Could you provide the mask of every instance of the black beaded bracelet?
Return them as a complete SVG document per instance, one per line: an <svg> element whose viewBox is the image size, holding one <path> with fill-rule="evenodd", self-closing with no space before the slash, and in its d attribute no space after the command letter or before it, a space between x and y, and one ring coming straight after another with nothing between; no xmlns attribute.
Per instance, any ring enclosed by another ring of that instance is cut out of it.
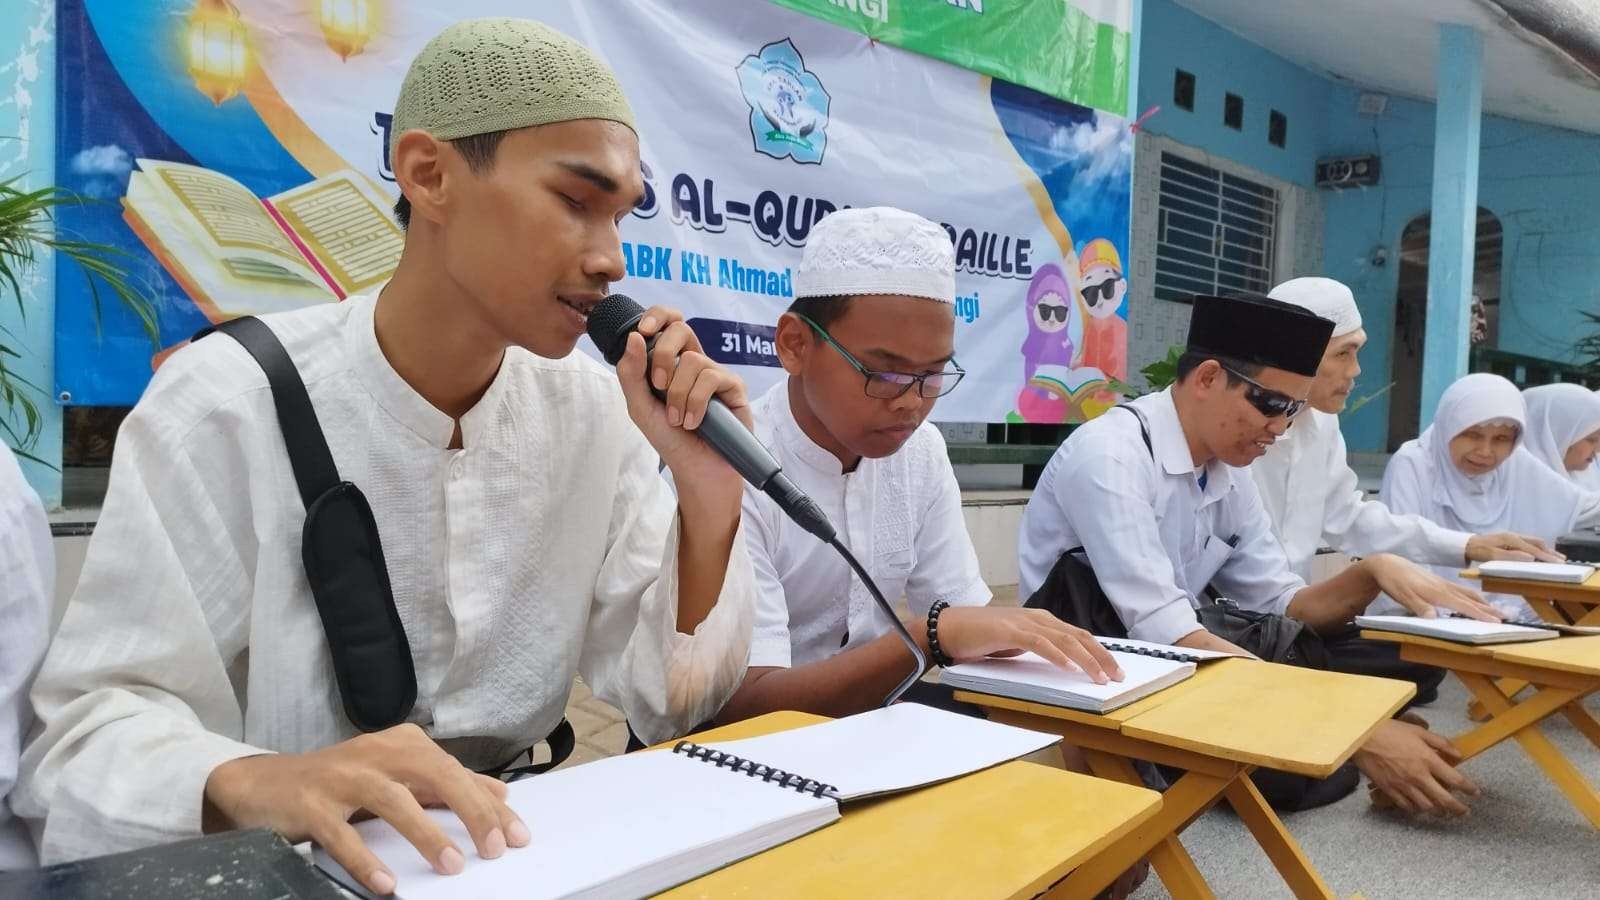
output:
<svg viewBox="0 0 1600 900"><path fill-rule="evenodd" d="M934 663L941 667L948 667L954 665L956 661L943 651L938 640L938 619L943 610L949 606L949 602L941 600L934 603L930 608L927 620L927 635L931 657Z"/></svg>

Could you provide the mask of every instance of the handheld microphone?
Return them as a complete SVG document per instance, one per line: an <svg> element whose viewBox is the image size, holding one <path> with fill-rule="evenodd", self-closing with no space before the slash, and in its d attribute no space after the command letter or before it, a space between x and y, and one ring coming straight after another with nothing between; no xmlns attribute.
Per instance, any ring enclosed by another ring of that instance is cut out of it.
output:
<svg viewBox="0 0 1600 900"><path fill-rule="evenodd" d="M696 432L720 454L745 480L771 497L785 514L810 533L833 547L856 573L915 660L916 666L883 702L888 707L919 679L927 667L926 657L861 564L853 557L820 507L785 476L772 454L719 399L713 397ZM628 336L635 331L646 310L626 295L613 294L600 301L588 314L586 331L608 363L615 366L625 354ZM664 400L664 392L650 385L651 393ZM647 339L647 352L654 346L654 337Z"/></svg>
<svg viewBox="0 0 1600 900"><path fill-rule="evenodd" d="M719 399L712 397L696 433L722 456L746 481L772 498L783 511L809 532L825 542L832 543L837 534L823 511L788 478L770 452ZM634 332L646 310L626 295L612 294L601 301L589 312L586 331L608 363L615 366L625 354L628 336ZM651 384L651 392L663 400L665 395ZM647 351L655 345L653 337L647 340Z"/></svg>

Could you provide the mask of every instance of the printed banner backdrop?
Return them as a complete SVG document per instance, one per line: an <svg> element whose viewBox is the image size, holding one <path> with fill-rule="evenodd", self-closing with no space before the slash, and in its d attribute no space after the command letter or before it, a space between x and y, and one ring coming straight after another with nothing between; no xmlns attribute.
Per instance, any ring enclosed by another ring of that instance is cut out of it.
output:
<svg viewBox="0 0 1600 900"><path fill-rule="evenodd" d="M1126 259L1132 138L1125 119L877 42L858 32L773 4L746 4L733 16L722 0L555 0L538 5L537 16L595 49L617 70L638 116L647 199L622 226L629 276L615 289L684 309L710 353L738 369L758 393L782 377L771 344L773 325L792 298L792 278L811 225L831 210L894 204L943 223L958 250L957 359L970 376L934 410L941 421L1078 421L1115 403L1109 380L1126 378ZM134 274L159 300L160 346L153 346L132 316L108 302L97 317L90 293L74 273L62 271L58 297L57 386L76 405L124 405L135 401L165 352L213 320L300 307L377 289L391 272L404 239L387 212L397 192L386 164L389 114L406 66L423 44L449 22L473 16L527 14L527 5L506 0L342 0L321 4L295 0L145 0L60 0L58 170L63 186L103 202L65 212L61 225L77 237L116 244L132 254Z"/></svg>
<svg viewBox="0 0 1600 900"><path fill-rule="evenodd" d="M1127 109L1132 0L769 0L866 34L885 43L908 49L1085 106L1120 115Z"/></svg>

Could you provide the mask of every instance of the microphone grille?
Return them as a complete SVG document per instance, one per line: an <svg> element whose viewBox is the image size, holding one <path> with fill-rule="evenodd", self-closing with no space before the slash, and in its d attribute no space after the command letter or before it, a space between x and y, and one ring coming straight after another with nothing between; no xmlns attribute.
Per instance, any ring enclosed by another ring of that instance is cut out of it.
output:
<svg viewBox="0 0 1600 900"><path fill-rule="evenodd" d="M615 365L625 352L627 335L632 332L643 315L645 309L627 295L613 294L603 299L591 309L587 318L586 331L608 363Z"/></svg>

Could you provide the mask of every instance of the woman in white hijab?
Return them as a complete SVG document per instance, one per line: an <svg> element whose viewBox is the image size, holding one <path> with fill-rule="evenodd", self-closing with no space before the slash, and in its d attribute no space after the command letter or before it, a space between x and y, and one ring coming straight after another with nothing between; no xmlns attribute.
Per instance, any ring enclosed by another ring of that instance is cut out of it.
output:
<svg viewBox="0 0 1600 900"><path fill-rule="evenodd" d="M1388 463L1380 497L1394 512L1418 514L1444 527L1467 532L1512 531L1551 541L1581 524L1600 522L1600 493L1587 492L1540 461L1522 445L1528 430L1524 399L1512 383L1494 374L1475 373L1458 380L1443 393L1432 425L1419 437L1404 444ZM1510 621L1537 621L1536 616L1520 597L1491 594L1485 596ZM1447 577L1459 577L1453 568L1436 566L1434 570Z"/></svg>
<svg viewBox="0 0 1600 900"><path fill-rule="evenodd" d="M1597 449L1600 445L1600 395L1576 384L1560 383L1528 388L1523 394L1527 409L1527 432L1525 445L1529 452L1556 472L1589 490L1600 488L1600 475L1593 464Z"/></svg>

